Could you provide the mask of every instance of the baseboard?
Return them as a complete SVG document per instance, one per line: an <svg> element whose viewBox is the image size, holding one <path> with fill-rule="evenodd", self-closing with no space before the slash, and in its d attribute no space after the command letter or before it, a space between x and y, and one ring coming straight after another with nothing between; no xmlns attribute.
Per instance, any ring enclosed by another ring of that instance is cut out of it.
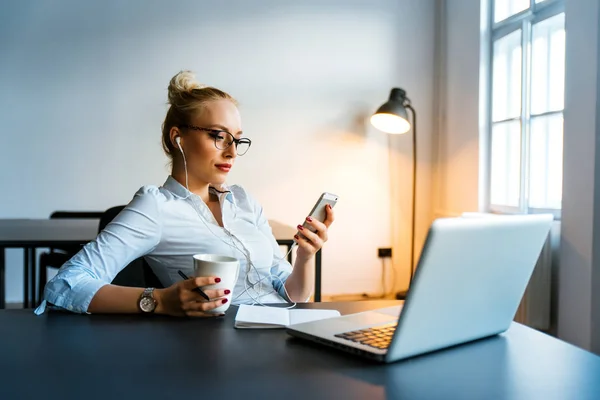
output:
<svg viewBox="0 0 600 400"><path fill-rule="evenodd" d="M377 300L395 300L395 294L389 294L384 296L380 295L363 293L364 294L348 294L326 295L322 295L322 301L325 302L354 301Z"/></svg>
<svg viewBox="0 0 600 400"><path fill-rule="evenodd" d="M23 307L23 303L6 303L5 305L5 309L22 309Z"/></svg>

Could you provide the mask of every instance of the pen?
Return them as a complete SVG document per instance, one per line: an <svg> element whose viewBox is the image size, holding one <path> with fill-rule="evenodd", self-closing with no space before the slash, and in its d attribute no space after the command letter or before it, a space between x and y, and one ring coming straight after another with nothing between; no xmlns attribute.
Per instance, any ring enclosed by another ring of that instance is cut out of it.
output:
<svg viewBox="0 0 600 400"><path fill-rule="evenodd" d="M198 287L197 287L193 289L193 290L200 294L205 300L209 301L211 299ZM178 274L184 279L190 279L180 270L178 270Z"/></svg>

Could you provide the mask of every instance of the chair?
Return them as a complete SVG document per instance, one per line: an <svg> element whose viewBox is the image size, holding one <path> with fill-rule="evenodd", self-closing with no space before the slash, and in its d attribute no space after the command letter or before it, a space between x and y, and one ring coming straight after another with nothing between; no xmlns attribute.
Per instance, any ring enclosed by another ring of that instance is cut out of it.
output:
<svg viewBox="0 0 600 400"><path fill-rule="evenodd" d="M42 299L44 287L47 281L47 268L53 268L58 269L81 249L81 246L65 246L61 247L50 248L48 252L44 252L40 254L39 263L39 275L37 285L32 289L35 293L35 288L37 287L37 299ZM82 211L55 211L50 215L50 219L100 219L104 212ZM35 273L33 277L34 285L35 285Z"/></svg>
<svg viewBox="0 0 600 400"><path fill-rule="evenodd" d="M147 287L162 288L164 287L158 278L154 273L142 256L129 264L118 273L111 283L115 285L133 287ZM126 206L116 206L110 208L103 213L100 219L98 232L101 232Z"/></svg>

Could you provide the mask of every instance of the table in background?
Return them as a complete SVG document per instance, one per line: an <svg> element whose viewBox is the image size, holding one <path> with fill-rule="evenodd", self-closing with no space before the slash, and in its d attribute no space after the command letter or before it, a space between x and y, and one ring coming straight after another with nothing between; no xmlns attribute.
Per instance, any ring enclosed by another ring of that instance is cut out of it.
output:
<svg viewBox="0 0 600 400"><path fill-rule="evenodd" d="M294 244L293 236L297 233L297 230L289 226L274 220L269 220L269 225L271 226L273 234L279 245L286 246L287 261L292 263L292 255L289 251ZM321 293L322 279L322 249L321 249L315 253L315 271L314 294L313 298L315 302L320 302L322 297Z"/></svg>
<svg viewBox="0 0 600 400"><path fill-rule="evenodd" d="M5 266L6 262L5 249L10 248L23 248L24 258L23 272L24 276L24 308L31 307L41 300L36 298L36 290L35 286L37 270L36 265L36 249L54 247L83 245L94 239L97 235L99 221L92 219L0 219L0 309L5 308ZM271 220L273 233L279 244L289 247L293 242L291 238L296 232L291 228ZM315 292L314 297L315 301L321 301L321 250L316 254L315 263ZM288 258L291 262L291 253Z"/></svg>
<svg viewBox="0 0 600 400"><path fill-rule="evenodd" d="M24 255L24 264L23 268L24 278L24 307L30 307L37 303L35 286L36 266L36 248L45 248L83 245L96 237L98 229L98 220L88 219L0 219L0 309L5 307L5 248L22 248Z"/></svg>
<svg viewBox="0 0 600 400"><path fill-rule="evenodd" d="M600 398L600 357L516 323L505 334L388 365L377 364L336 350L290 337L282 330L233 329L236 307L231 307L224 318L196 319L176 318L153 315L76 315L55 311L37 317L31 310L0 310L0 399L33 398L96 399L124 398L222 399L384 399L538 399L583 400ZM299 304L299 308L322 308L337 309L344 314L400 304L396 301L367 301L363 302Z"/></svg>

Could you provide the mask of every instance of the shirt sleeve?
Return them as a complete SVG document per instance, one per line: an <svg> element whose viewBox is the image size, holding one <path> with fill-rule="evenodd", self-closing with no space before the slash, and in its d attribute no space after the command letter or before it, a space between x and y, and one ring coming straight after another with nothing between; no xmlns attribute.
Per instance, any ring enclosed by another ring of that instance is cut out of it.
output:
<svg viewBox="0 0 600 400"><path fill-rule="evenodd" d="M86 313L93 296L101 287L112 282L116 275L132 261L151 252L160 243L161 231L161 223L159 202L163 196L156 186L144 186L135 195L131 201L105 228L95 239L87 244L75 255L60 268L56 276L47 283L44 293L44 301L36 311L36 315L44 312L46 302L58 308L78 313Z"/></svg>
<svg viewBox="0 0 600 400"><path fill-rule="evenodd" d="M284 285L287 279L292 272L293 268L292 266L282 254L280 247L275 238L272 232L272 228L269 224L261 205L246 193L247 198L253 203L253 208L256 219L257 227L265 237L267 237L271 245L273 257L270 271L272 279L272 286L282 298L288 301L291 301L286 293Z"/></svg>

